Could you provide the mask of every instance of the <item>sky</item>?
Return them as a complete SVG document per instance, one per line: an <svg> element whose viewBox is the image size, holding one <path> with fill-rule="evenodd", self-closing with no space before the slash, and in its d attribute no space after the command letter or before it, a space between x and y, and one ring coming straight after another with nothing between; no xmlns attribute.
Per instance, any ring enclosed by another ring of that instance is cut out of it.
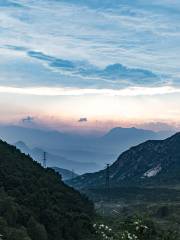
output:
<svg viewBox="0 0 180 240"><path fill-rule="evenodd" d="M0 0L0 123L19 124L30 126L43 126L66 131L72 130L85 131L102 131L115 126L137 126L157 130L173 128L179 128L180 118L180 58L180 0L103 0L70 0L66 1L58 0Z"/></svg>

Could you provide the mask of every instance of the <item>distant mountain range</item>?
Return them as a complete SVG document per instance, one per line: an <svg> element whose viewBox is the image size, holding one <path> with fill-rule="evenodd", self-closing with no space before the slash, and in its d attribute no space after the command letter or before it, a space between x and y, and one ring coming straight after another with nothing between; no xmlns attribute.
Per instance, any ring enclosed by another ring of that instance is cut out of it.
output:
<svg viewBox="0 0 180 240"><path fill-rule="evenodd" d="M163 139L171 135L173 132L154 132L152 131L134 128L123 128L119 127L112 129L103 136L95 136L72 134L55 131L50 131L20 127L18 126L0 126L0 137L9 143L13 144L20 141L28 145L26 146L19 146L20 149L26 153L28 153L35 159L40 162L42 162L43 151L46 151L48 156L48 166L52 167L56 166L60 168L64 168L70 170L74 169L79 174L97 171L103 168L106 163L112 163L117 158L119 154L133 146L150 139Z"/></svg>
<svg viewBox="0 0 180 240"><path fill-rule="evenodd" d="M115 162L109 167L110 183L111 187L133 186L137 187L141 186L156 187L173 186L180 183L180 132L171 137L164 140L150 140L143 143L137 146L133 147L121 154ZM74 179L69 182L74 187L81 189L105 187L106 177L106 169L98 172L89 174L85 174Z"/></svg>
<svg viewBox="0 0 180 240"><path fill-rule="evenodd" d="M94 171L92 170L97 168L97 167L95 163L87 162L83 162L73 161L66 158L62 156L58 155L54 155L48 152L46 152L46 154L47 166L52 168L55 167L60 170L57 171L64 175L62 176L63 180L67 179L67 177L66 175L71 173L71 177L72 175L71 170L74 169L78 169L78 173L82 173L84 169L90 169L90 171ZM20 141L19 141L14 144L22 153L28 154L36 161L42 164L43 162L43 158L45 150L35 147L37 148L29 148L24 142ZM64 172L65 170L66 172L66 173Z"/></svg>

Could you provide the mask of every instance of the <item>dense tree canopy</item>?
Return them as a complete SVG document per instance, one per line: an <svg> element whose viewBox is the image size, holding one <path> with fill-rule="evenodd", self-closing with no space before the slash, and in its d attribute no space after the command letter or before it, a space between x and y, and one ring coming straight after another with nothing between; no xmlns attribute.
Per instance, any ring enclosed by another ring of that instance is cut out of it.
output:
<svg viewBox="0 0 180 240"><path fill-rule="evenodd" d="M13 240L71 240L90 239L92 229L91 224L91 220L94 214L93 205L85 196L83 196L78 192L64 184L57 173L51 169L44 169L37 163L14 147L9 145L1 140L0 145L0 233L5 237L2 239Z"/></svg>

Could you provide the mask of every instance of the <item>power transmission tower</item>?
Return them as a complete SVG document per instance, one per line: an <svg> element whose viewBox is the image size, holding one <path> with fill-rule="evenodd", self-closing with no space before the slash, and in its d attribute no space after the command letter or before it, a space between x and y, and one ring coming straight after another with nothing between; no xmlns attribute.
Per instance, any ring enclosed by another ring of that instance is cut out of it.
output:
<svg viewBox="0 0 180 240"><path fill-rule="evenodd" d="M108 202L110 199L110 166L111 165L107 164L106 171L106 184L107 198Z"/></svg>
<svg viewBox="0 0 180 240"><path fill-rule="evenodd" d="M71 175L72 179L74 179L75 174L74 173L74 169L72 169L72 177Z"/></svg>
<svg viewBox="0 0 180 240"><path fill-rule="evenodd" d="M106 171L106 188L109 189L110 187L110 166L111 165L107 164Z"/></svg>
<svg viewBox="0 0 180 240"><path fill-rule="evenodd" d="M43 167L46 168L47 166L46 152L44 152L43 155Z"/></svg>

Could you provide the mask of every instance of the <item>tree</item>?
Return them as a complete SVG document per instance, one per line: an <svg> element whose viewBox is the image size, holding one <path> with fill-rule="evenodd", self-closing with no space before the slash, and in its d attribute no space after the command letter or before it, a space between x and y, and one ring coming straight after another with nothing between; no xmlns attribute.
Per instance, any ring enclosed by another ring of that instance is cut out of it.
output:
<svg viewBox="0 0 180 240"><path fill-rule="evenodd" d="M41 224L37 222L34 218L35 217L31 217L29 220L27 227L29 236L33 239L31 240L46 240L48 239L46 230L44 226L44 225Z"/></svg>
<svg viewBox="0 0 180 240"><path fill-rule="evenodd" d="M15 228L10 230L10 233L8 235L7 240L31 240L31 239L28 235L26 229L22 227L21 229L15 229Z"/></svg>

